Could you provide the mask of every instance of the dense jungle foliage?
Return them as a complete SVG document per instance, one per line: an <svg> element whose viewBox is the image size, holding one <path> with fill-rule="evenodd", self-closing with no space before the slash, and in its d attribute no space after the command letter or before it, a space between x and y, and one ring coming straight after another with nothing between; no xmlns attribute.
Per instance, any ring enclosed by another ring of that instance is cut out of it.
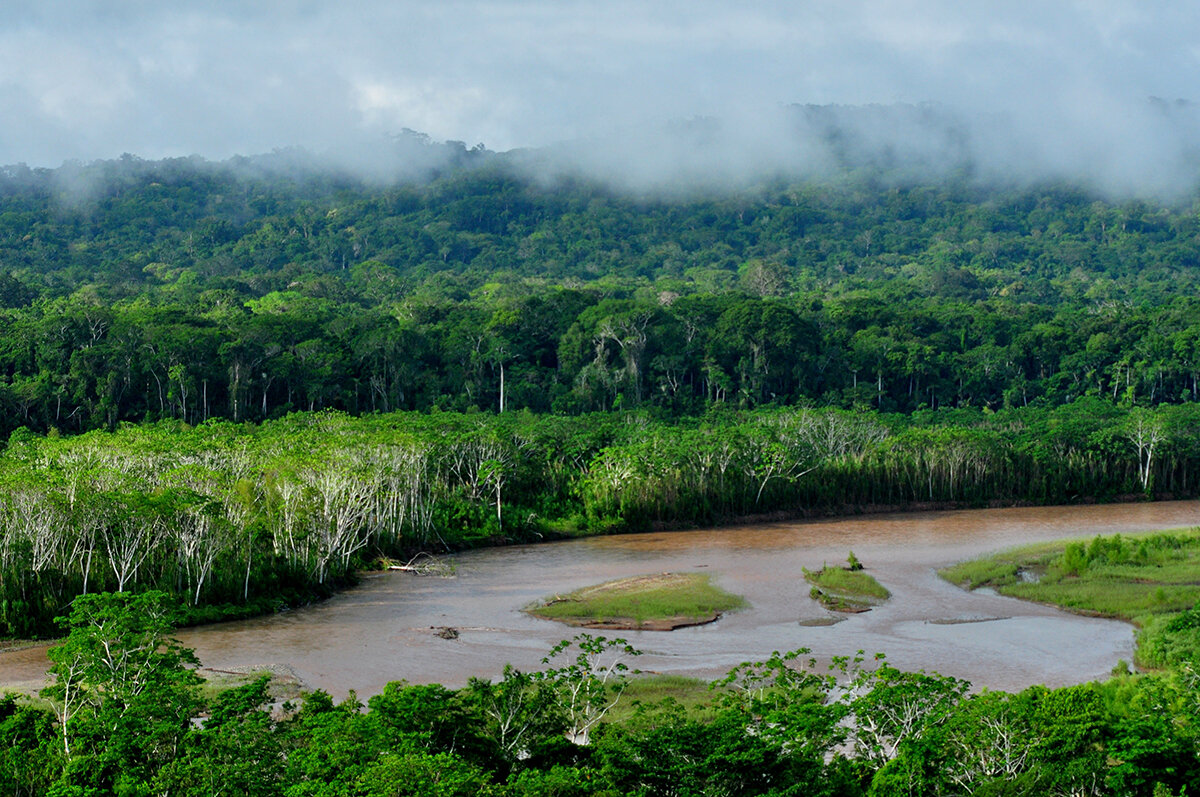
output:
<svg viewBox="0 0 1200 797"><path fill-rule="evenodd" d="M652 407L671 414L697 414L712 406L817 405L909 412L926 407L1056 405L1094 394L1125 405L1192 402L1200 372L1200 223L1195 205L1163 207L1143 201L1113 201L1062 185L993 188L968 182L898 183L864 168L819 182L779 180L717 195L631 196L585 180L533 178L513 156L425 143L440 153L442 168L424 181L374 183L320 169L295 152L212 164L196 158L148 162L131 157L52 170L5 167L0 181L0 433L19 427L75 432L146 420L265 420L297 410L389 411L403 409L580 411Z"/></svg>
<svg viewBox="0 0 1200 797"><path fill-rule="evenodd" d="M823 795L837 797L900 795L1112 795L1116 797L1163 797L1188 793L1200 779L1200 685L1193 667L1153 676L1121 675L1103 684L971 694L967 682L932 674L902 672L878 660L846 657L824 667L797 651L739 665L707 689L694 684L685 703L670 697L632 702L637 651L621 641L581 635L555 646L538 672L505 671L493 681L477 679L461 689L393 682L364 705L353 696L339 704L317 691L298 707L273 705L266 677L206 699L199 690L190 652L169 638L169 600L153 593L90 596L75 603L68 636L51 654L56 680L38 707L0 699L0 788L11 795L285 795L289 797L355 795L583 797L587 795Z"/></svg>
<svg viewBox="0 0 1200 797"><path fill-rule="evenodd" d="M188 652L166 640L170 625L255 612L325 594L370 558L550 536L717 522L754 514L847 512L865 507L1072 501L1197 494L1200 469L1200 217L1195 206L1112 200L1064 185L982 187L966 177L929 186L860 168L816 184L781 179L718 195L630 196L584 180L531 177L518 157L425 143L440 154L426 180L372 182L313 167L298 152L226 162L117 160L50 170L0 169L0 434L0 635L47 635L56 615L72 613L71 634L53 655L52 710L0 700L0 784L11 794L837 794L1174 794L1199 781L1195 661L1156 677L1122 676L1106 684L971 695L957 680L845 663L826 678L787 656L737 668L697 711L661 702L605 724L595 718L623 678L599 660L620 647L586 639L548 659L546 673L515 673L461 690L396 684L364 705L312 695L298 711L270 712L265 680L206 701L197 690ZM1195 637L1195 609L1172 618L1169 633Z"/></svg>
<svg viewBox="0 0 1200 797"><path fill-rule="evenodd" d="M1064 186L985 188L970 182L902 183L865 168L807 184L782 179L715 195L634 196L579 179L538 180L519 157L418 139L405 145L438 168L404 182L342 176L294 152L224 162L122 159L50 170L6 167L0 175L0 433L13 435L0 461L0 635L43 635L77 593L163 588L191 607L193 621L261 611L325 594L374 556L575 534L721 522L749 514L844 512L870 506L1055 502L1198 493L1200 346L1196 208L1110 201Z"/></svg>

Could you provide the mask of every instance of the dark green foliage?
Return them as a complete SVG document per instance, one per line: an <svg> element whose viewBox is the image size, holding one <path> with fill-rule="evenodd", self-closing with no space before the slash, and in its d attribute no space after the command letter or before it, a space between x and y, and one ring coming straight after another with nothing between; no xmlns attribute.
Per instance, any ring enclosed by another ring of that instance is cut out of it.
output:
<svg viewBox="0 0 1200 797"><path fill-rule="evenodd" d="M106 593L77 597L68 618L61 618L70 631L64 641L50 650L52 684L40 693L54 705L63 764L63 783L84 793L93 788L100 793L149 794L148 785L160 769L172 762L200 705L194 690L200 680L187 665L197 663L194 655L171 638L170 602L163 593L149 592L140 594Z"/></svg>
<svg viewBox="0 0 1200 797"><path fill-rule="evenodd" d="M253 161L214 164L195 159L148 162L132 158L52 170L0 169L0 434L21 426L75 432L161 418L261 420L300 410L335 408L354 413L433 408L583 411L650 406L668 413L697 413L709 406L824 405L910 412L923 408L1061 405L1084 395L1141 406L1196 401L1200 369L1195 208L1109 202L1063 186L1037 186L1019 192L921 185L887 187L867 174L822 183L765 185L717 196L646 202L576 180L547 186L525 179L502 158L464 157L427 183L375 185L304 169L300 178ZM89 186L82 194L61 195L65 184Z"/></svg>
<svg viewBox="0 0 1200 797"><path fill-rule="evenodd" d="M48 712L17 703L15 696L6 695L0 698L0 792L18 797L33 797L46 793L62 764L62 756L52 718Z"/></svg>

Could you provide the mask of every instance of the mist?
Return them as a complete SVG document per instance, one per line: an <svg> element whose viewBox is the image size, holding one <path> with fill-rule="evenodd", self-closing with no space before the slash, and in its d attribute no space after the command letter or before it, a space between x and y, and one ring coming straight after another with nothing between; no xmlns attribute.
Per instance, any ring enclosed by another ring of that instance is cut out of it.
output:
<svg viewBox="0 0 1200 797"><path fill-rule="evenodd" d="M440 3L363 0L337 5L282 0L260 3L43 0L13 3L0 38L0 163L51 167L133 154L142 158L255 156L254 168L333 167L373 180L423 179L485 147L544 180L577 174L636 191L720 190L775 176L818 177L867 164L900 181L964 178L987 184L1067 179L1108 195L1179 199L1196 189L1200 126L1191 94L1200 54L1191 39L1200 10L1131 2L965 4L936 0L737 4L723 0L591 3L580 0L447 0Z"/></svg>

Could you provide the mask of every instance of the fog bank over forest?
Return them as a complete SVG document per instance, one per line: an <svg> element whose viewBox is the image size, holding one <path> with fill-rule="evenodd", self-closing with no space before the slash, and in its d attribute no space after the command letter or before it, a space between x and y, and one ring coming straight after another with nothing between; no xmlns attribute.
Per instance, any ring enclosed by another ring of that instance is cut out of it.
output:
<svg viewBox="0 0 1200 797"><path fill-rule="evenodd" d="M518 157L538 175L579 174L638 192L736 189L767 178L829 178L849 170L870 169L896 185L957 180L981 186L1015 188L1046 181L1067 181L1111 198L1135 196L1173 202L1194 191L1200 172L1200 109L1188 102L1152 98L1112 109L1111 125L1086 129L1075 120L1044 118L1018 112L967 113L934 103L851 106L790 105L753 116L693 118L550 146Z"/></svg>
<svg viewBox="0 0 1200 797"><path fill-rule="evenodd" d="M1193 188L1198 134L1192 82L1200 57L1191 39L1200 11L1131 2L963 4L940 0L736 4L725 0L656 3L523 0L430 2L357 0L343 4L192 2L153 5L136 0L19 1L9 4L0 41L0 163L42 167L115 158L126 152L148 159L197 155L210 160L300 149L366 176L418 178L456 153L432 150L395 155L389 139L408 129L500 153L515 151L541 177L580 173L639 191L735 186L768 175L820 176L847 159L882 166L901 181L958 174L982 181L1071 180L1108 194L1177 198Z"/></svg>

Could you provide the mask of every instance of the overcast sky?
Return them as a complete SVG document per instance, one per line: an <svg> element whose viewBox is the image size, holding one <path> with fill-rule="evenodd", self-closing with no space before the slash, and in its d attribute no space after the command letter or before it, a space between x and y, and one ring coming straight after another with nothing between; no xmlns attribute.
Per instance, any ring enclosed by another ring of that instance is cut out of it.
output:
<svg viewBox="0 0 1200 797"><path fill-rule="evenodd" d="M1153 151L1184 146L1147 111L1147 97L1196 99L1200 66L1200 4L1146 0L1002 0L790 0L784 3L713 0L351 0L339 3L273 0L5 0L0 40L0 162L56 167L65 159L109 158L128 152L147 158L194 154L217 159L296 145L319 151L354 146L406 128L499 150L617 134L662 120L710 116L739 120L738 142L753 149L776 134L769 121L784 103L941 103L968 112L1005 112L1021 135L1040 138L1039 158L1054 161L1128 160L1121 171L1172 170L1174 162L1150 162Z"/></svg>

